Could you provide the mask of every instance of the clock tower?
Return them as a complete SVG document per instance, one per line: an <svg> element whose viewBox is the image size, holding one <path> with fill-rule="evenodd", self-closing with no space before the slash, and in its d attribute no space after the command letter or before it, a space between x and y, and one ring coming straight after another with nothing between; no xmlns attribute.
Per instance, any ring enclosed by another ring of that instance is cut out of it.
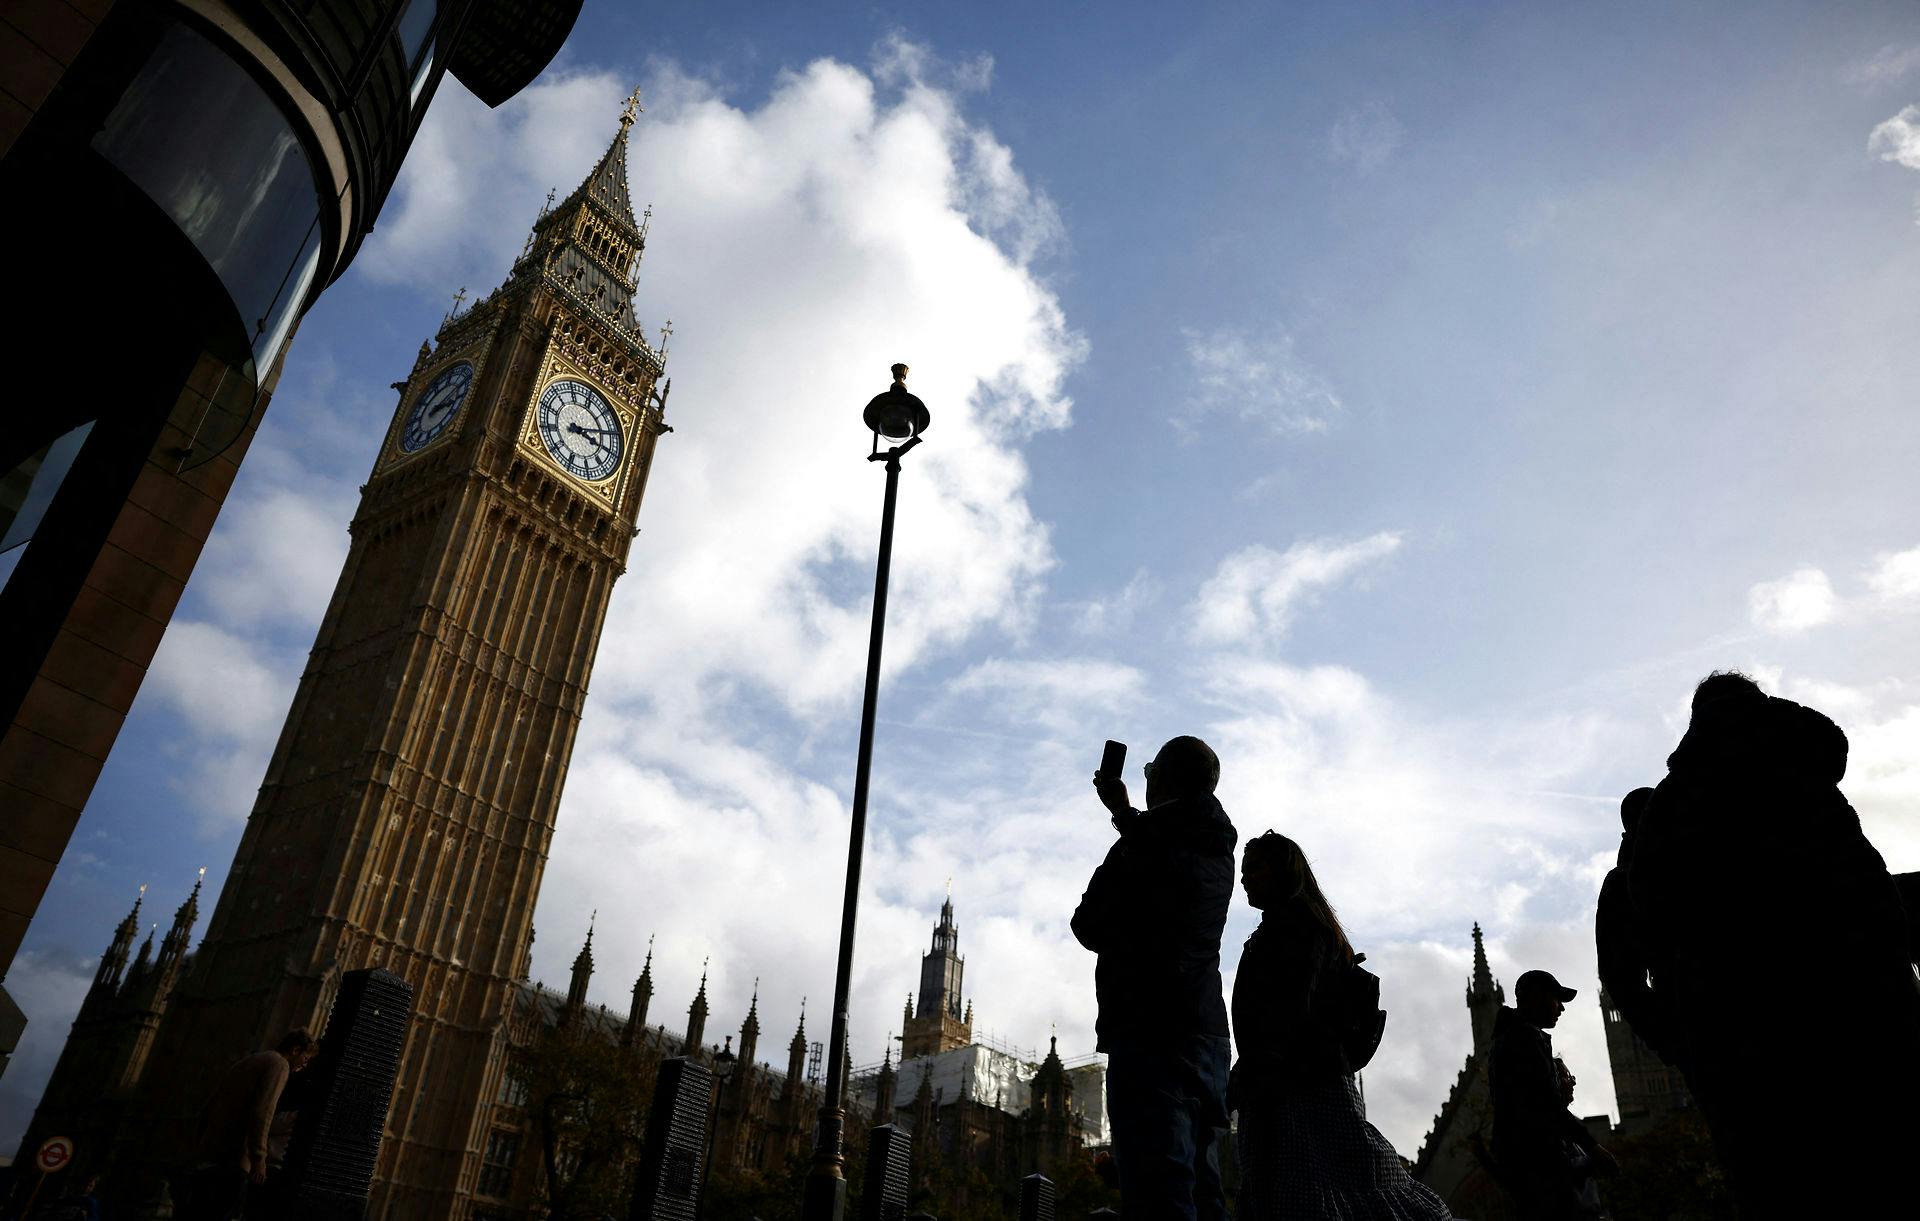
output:
<svg viewBox="0 0 1920 1221"><path fill-rule="evenodd" d="M408 978L416 1008L389 1113L369 1217L462 1217L480 1166L486 1114L504 1068L509 1004L531 948L531 920L611 588L623 571L665 408L663 354L643 338L631 304L647 229L630 204L625 165L637 91L604 155L577 189L541 214L504 284L467 310L449 315L407 376L351 526L351 547L204 941L170 1005L140 1090L150 1117L184 1122L223 1066L300 1026L319 1034L342 971L377 965Z"/></svg>

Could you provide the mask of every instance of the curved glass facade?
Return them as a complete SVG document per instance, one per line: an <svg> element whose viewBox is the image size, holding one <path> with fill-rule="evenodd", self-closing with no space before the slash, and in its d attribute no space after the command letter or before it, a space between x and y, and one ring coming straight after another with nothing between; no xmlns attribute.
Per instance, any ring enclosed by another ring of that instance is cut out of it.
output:
<svg viewBox="0 0 1920 1221"><path fill-rule="evenodd" d="M208 38L178 22L168 28L94 136L91 146L157 204L190 240L218 276L232 300L256 385L279 355L319 267L322 195L305 147L283 110L249 72Z"/></svg>

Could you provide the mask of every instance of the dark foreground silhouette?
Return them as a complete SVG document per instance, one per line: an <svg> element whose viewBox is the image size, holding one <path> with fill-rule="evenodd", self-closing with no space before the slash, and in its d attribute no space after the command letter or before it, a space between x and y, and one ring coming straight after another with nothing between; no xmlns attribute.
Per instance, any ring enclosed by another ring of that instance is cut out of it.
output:
<svg viewBox="0 0 1920 1221"><path fill-rule="evenodd" d="M1107 1104L1125 1216L1223 1221L1225 1212L1216 1148L1228 1122L1225 1098L1230 1048L1219 964L1220 941L1232 897L1235 830L1214 794L1220 766L1212 750L1196 737L1171 739L1145 768L1147 811L1134 811L1120 777L1097 773L1094 784L1120 835L1093 875L1071 922L1077 940L1097 954L1098 1048L1108 1054Z"/></svg>
<svg viewBox="0 0 1920 1221"><path fill-rule="evenodd" d="M1887 1201L1908 1190L1899 1171L1920 1147L1920 991L1912 967L1911 935L1897 885L1838 787L1846 769L1848 739L1830 719L1808 707L1765 694L1744 675L1715 673L1695 690L1689 727L1622 849L1634 946L1659 1052L1682 1070L1706 1117L1744 1218L1888 1216ZM1635 973L1607 929L1623 925L1615 911L1601 911L1602 968Z"/></svg>
<svg viewBox="0 0 1920 1221"><path fill-rule="evenodd" d="M1502 1007L1496 1017L1490 1074L1493 1103L1493 1157L1497 1175L1524 1221L1570 1221L1604 1216L1593 1180L1596 1164L1616 1169L1614 1160L1570 1110L1573 1080L1554 1053L1549 1033L1577 993L1543 970L1529 970L1516 979L1514 1007Z"/></svg>
<svg viewBox="0 0 1920 1221"><path fill-rule="evenodd" d="M1312 1221L1429 1221L1450 1216L1439 1196L1413 1181L1393 1148L1367 1120L1353 1074L1379 1043L1383 1016L1377 1009L1377 983L1364 973L1303 852L1294 841L1271 831L1248 842L1243 853L1242 880L1249 901L1264 917L1246 943L1236 975L1232 1010L1240 1058L1232 1070L1228 1106L1238 1113L1238 1161L1241 1177L1235 1216L1242 1219L1297 1218Z"/></svg>

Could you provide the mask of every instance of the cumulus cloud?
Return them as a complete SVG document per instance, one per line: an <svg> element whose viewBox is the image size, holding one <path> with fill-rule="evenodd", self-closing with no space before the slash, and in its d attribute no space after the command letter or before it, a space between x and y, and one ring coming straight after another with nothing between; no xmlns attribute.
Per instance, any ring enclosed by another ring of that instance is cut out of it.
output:
<svg viewBox="0 0 1920 1221"><path fill-rule="evenodd" d="M1335 121L1328 135L1328 151L1333 160L1351 163L1364 174L1382 167L1398 148L1404 136L1404 128L1383 101L1376 99L1345 109Z"/></svg>
<svg viewBox="0 0 1920 1221"><path fill-rule="evenodd" d="M1400 532L1384 531L1348 543L1313 540L1294 543L1283 553L1261 545L1250 546L1226 558L1201 588L1190 610L1193 637L1203 644L1225 645L1283 636L1299 606L1316 592L1396 552L1403 542Z"/></svg>
<svg viewBox="0 0 1920 1221"><path fill-rule="evenodd" d="M1883 161L1896 163L1910 169L1920 170L1920 105L1909 105L1892 117L1878 124L1869 135L1868 151Z"/></svg>
<svg viewBox="0 0 1920 1221"><path fill-rule="evenodd" d="M1905 603L1920 597L1920 547L1882 556L1876 561L1867 578L1868 589L1877 598L1886 603Z"/></svg>
<svg viewBox="0 0 1920 1221"><path fill-rule="evenodd" d="M291 656L276 656L270 647L241 633L204 622L177 619L171 624L155 656L143 694L172 710L183 730L171 748L176 757L170 784L198 813L203 831L239 823L249 813L286 713L298 665Z"/></svg>
<svg viewBox="0 0 1920 1221"><path fill-rule="evenodd" d="M1783 578L1754 585L1749 592L1749 615L1754 625L1769 634L1792 635L1826 624L1835 618L1840 608L1840 602L1826 573L1816 567L1803 567Z"/></svg>
<svg viewBox="0 0 1920 1221"><path fill-rule="evenodd" d="M1296 353L1294 338L1284 330L1260 338L1230 327L1210 332L1182 329L1193 374L1193 392L1185 406L1185 417L1175 422L1190 430L1205 416L1222 415L1264 425L1279 434L1325 432L1344 409L1334 388Z"/></svg>

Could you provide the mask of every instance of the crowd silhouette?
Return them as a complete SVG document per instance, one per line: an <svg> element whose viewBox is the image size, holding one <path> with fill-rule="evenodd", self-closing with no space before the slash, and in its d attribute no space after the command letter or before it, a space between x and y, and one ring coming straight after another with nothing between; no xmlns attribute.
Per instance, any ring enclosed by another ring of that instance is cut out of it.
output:
<svg viewBox="0 0 1920 1221"><path fill-rule="evenodd" d="M1695 688L1688 726L1661 780L1622 799L1622 846L1595 905L1596 947L1601 983L1640 1039L1684 1076L1706 1122L1741 1216L1746 1218L1911 1215L1896 1174L1920 1142L1920 874L1892 875L1838 786L1846 773L1848 739L1823 713L1765 692L1743 673L1716 670ZM1245 844L1240 872L1248 903L1262 914L1240 957L1230 1012L1239 1059L1231 1064L1219 959L1238 835L1216 796L1220 761L1202 740L1173 738L1146 767L1146 809L1132 808L1124 781L1104 768L1093 780L1118 834L1072 918L1075 937L1097 954L1098 1046L1109 1055L1108 1110L1124 1216L1220 1221L1226 1214L1218 1161L1230 1114L1237 1118L1237 1217L1397 1221L1449 1217L1445 1203L1414 1180L1366 1115L1354 1077L1382 1036L1378 983L1354 951L1300 844L1272 830ZM1491 1169L1524 1221L1606 1217L1596 1181L1618 1165L1570 1110L1574 1085L1548 1034L1577 992L1535 968L1516 979L1513 1006L1499 1011L1489 1072L1494 1111Z"/></svg>

